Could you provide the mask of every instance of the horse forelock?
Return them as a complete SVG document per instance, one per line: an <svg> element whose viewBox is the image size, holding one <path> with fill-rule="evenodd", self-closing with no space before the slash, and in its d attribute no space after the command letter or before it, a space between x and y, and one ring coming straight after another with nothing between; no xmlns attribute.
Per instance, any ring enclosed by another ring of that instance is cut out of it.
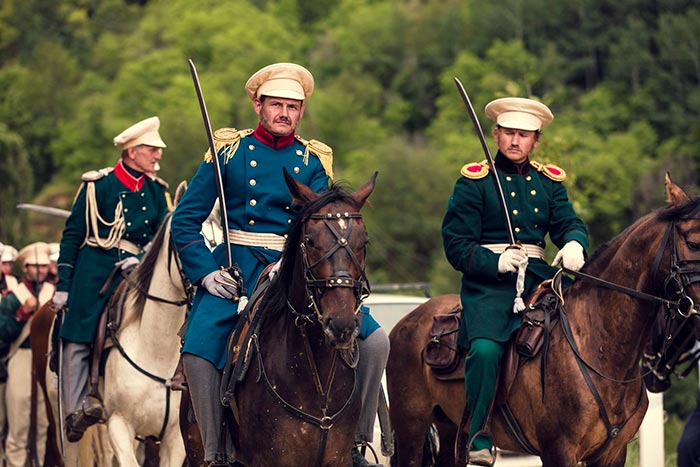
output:
<svg viewBox="0 0 700 467"><path fill-rule="evenodd" d="M658 210L657 215L660 220L665 222L678 221L693 219L697 219L700 212L700 197L694 197L687 202L681 205L670 204Z"/></svg>
<svg viewBox="0 0 700 467"><path fill-rule="evenodd" d="M279 272L271 284L261 305L265 312L262 324L264 326L266 321L275 319L286 313L289 288L293 282L299 259L298 255L305 223L310 215L319 212L326 205L337 202L349 204L357 213L360 208L344 184L334 182L327 191L321 192L319 197L306 205L302 206L291 225L281 258L282 264Z"/></svg>

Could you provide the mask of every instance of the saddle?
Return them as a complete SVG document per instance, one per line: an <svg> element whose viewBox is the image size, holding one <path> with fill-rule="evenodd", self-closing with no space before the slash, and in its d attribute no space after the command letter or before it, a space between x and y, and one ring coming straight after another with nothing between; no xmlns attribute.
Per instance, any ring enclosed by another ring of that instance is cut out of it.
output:
<svg viewBox="0 0 700 467"><path fill-rule="evenodd" d="M521 325L514 338L509 343L502 362L499 390L504 386L506 397L518 369L524 362L537 356L548 341L550 331L558 321L558 309L559 299L552 287L552 281L548 280L539 285L526 299L526 309L523 313ZM464 361L466 357L465 349L458 346L457 341L461 320L462 307L460 303L447 313L434 316L429 339L422 353L423 362L430 368L434 378L441 380L458 380L464 378Z"/></svg>

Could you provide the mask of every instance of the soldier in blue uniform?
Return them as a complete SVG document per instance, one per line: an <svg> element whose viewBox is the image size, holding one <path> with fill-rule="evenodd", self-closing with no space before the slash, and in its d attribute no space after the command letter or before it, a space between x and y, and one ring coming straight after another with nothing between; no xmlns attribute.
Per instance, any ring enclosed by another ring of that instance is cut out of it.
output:
<svg viewBox="0 0 700 467"><path fill-rule="evenodd" d="M584 265L584 256L588 243L587 229L572 207L563 184L566 172L553 165L545 165L530 160L529 155L539 144L542 129L554 119L548 107L536 101L520 98L504 98L493 101L486 106L486 115L497 124L493 131L493 137L499 149L494 161L504 194L516 242L523 244L517 248L509 248L509 238L495 185L486 162L465 164L450 197L442 227L443 244L447 258L454 268L462 273L461 301L463 308L459 341L468 351L465 367L465 379L467 402L471 417L469 428L469 463L476 465L493 465L492 440L482 429L494 392L499 363L507 342L520 325L521 316L513 311L516 294L516 278L520 266L526 267L523 296L543 280L551 278L557 270L544 261L545 236L549 234L553 243L560 248L553 265L560 263L573 270L579 270Z"/></svg>
<svg viewBox="0 0 700 467"><path fill-rule="evenodd" d="M332 178L332 150L317 140L307 141L294 133L304 113L306 100L312 93L315 84L311 73L303 67L292 63L276 63L263 68L250 77L245 87L260 122L256 129L240 130L225 128L213 132L221 171L229 229L231 256L240 269L244 283L251 291L265 266L279 260L294 213L291 208L292 199L283 177L283 167L295 178L317 192L327 189ZM190 314L182 351L185 371L205 450L205 459L212 466L235 462L235 453L226 432L226 446L219 446L222 412L219 396L221 373L226 363L227 342L238 321L238 304L231 300L240 294L235 281L221 266L226 265L227 257L224 243L210 251L200 232L202 224L208 217L217 198L212 155L208 151L173 214L172 232L185 272L192 283L199 285ZM366 371L358 375L361 393L368 395L363 408L365 423L359 427L358 437L371 436L381 376L389 351L388 337L366 309L360 334L360 355L367 358L358 365Z"/></svg>
<svg viewBox="0 0 700 467"><path fill-rule="evenodd" d="M67 304L67 310L60 332L64 344L61 380L66 419L65 429L68 441L77 442L87 427L104 419L104 411L100 401L87 395L91 346L102 309L120 281L121 274L113 274L113 279L107 284L111 272L117 268L125 269L136 264L144 252L143 248L153 238L168 210L166 195L167 184L158 178L150 177L166 146L159 134L159 117L150 117L131 126L114 138L114 145L121 148L121 158L116 166L85 173L63 232L60 247L57 290L52 303L58 309Z"/></svg>

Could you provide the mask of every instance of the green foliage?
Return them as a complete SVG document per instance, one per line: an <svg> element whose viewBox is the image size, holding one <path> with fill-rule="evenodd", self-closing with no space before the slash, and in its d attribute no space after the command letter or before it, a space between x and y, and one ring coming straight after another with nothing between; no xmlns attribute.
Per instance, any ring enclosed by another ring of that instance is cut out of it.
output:
<svg viewBox="0 0 700 467"><path fill-rule="evenodd" d="M693 34L700 26L700 9L690 1L594 0L557 2L508 0L498 3L455 0L428 2L397 0L265 0L199 1L195 8L189 0L77 0L52 2L5 0L0 9L0 109L4 147L17 149L0 159L0 171L22 173L24 198L51 193L57 203L69 203L81 172L113 164L120 153L111 143L112 137L137 120L158 114L167 146L160 175L174 184L193 175L207 145L186 59L196 63L213 127L253 128L258 121L242 86L253 71L275 61L297 61L313 71L317 84L298 134L324 141L335 149L335 173L355 185L364 182L375 169L381 173L367 218L372 236L370 267L374 281L432 281L436 292L457 292L460 278L445 262L440 237L440 224L448 197L463 163L485 159L452 79L457 75L467 88L492 151L491 123L483 114L484 105L494 98L512 95L535 97L549 105L556 115L532 159L558 164L569 173L566 184L576 209L589 224L593 246L605 242L638 217L663 203L663 171L668 170L691 194L698 189L700 159L700 42ZM18 235L25 225L11 222Z"/></svg>

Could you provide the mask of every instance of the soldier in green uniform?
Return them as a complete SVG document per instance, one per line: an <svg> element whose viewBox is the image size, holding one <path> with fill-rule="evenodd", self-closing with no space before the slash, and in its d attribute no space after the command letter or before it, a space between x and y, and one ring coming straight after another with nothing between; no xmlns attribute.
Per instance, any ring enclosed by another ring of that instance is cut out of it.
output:
<svg viewBox="0 0 700 467"><path fill-rule="evenodd" d="M511 248L495 184L486 162L465 164L449 200L442 227L444 247L447 258L454 268L462 273L461 300L463 308L459 341L468 351L465 367L465 380L467 403L471 417L469 427L469 462L475 465L492 465L494 460L492 439L484 429L485 418L494 395L499 363L507 342L520 325L521 317L514 310L518 270L524 270L524 296L541 281L552 277L557 270L552 266L562 263L564 267L577 271L583 266L585 252L588 246L588 233L583 221L576 215L563 184L566 172L553 165L544 165L529 159L530 152L538 146L542 129L554 119L547 106L533 100L521 98L504 98L493 101L486 106L486 115L497 124L492 133L498 149L494 162L505 197L508 213L518 247ZM551 266L543 260L546 234L560 250Z"/></svg>
<svg viewBox="0 0 700 467"><path fill-rule="evenodd" d="M121 157L116 166L85 173L63 232L60 247L57 290L53 302L57 310L67 304L67 310L60 332L63 343L63 356L61 381L66 418L65 428L68 441L77 442L87 427L104 419L104 412L100 401L87 396L90 353L100 313L120 279L121 274L113 274L113 279L109 282L110 273L117 268L125 269L136 264L144 253L143 249L154 236L168 211L165 182L149 175L155 172L155 166L162 156L162 149L166 147L159 133L159 117L152 117L134 124L113 139L114 145L121 148Z"/></svg>

